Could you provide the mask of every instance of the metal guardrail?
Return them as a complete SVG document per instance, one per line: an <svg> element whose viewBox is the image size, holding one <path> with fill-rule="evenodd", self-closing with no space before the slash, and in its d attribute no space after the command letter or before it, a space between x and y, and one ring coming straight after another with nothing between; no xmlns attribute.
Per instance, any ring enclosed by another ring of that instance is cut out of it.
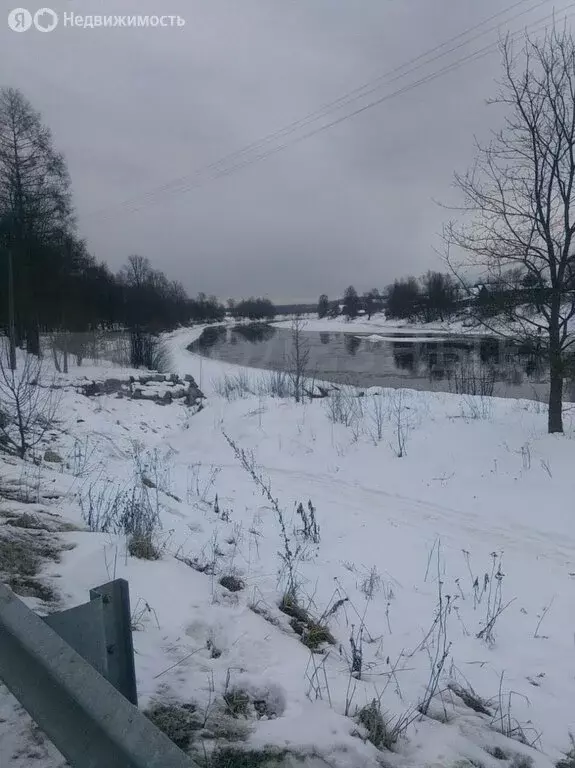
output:
<svg viewBox="0 0 575 768"><path fill-rule="evenodd" d="M90 602L73 609L41 618L24 604L9 588L0 583L0 678L74 768L199 768L196 764L168 739L136 706L137 701L130 620L128 585L124 580L117 580L90 591Z"/></svg>

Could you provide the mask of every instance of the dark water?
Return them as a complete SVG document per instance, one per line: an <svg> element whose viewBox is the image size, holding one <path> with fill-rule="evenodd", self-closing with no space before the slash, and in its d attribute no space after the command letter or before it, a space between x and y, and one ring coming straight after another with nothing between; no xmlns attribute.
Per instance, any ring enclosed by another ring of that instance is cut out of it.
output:
<svg viewBox="0 0 575 768"><path fill-rule="evenodd" d="M308 372L318 379L364 387L407 387L412 389L477 394L492 394L497 396L546 400L548 392L546 363L536 349L494 338L446 335L432 332L417 333L406 331L381 333L386 340L373 341L365 334L306 332L302 334L309 352ZM190 346L190 350L210 358L262 369L289 370L293 348L292 331L265 325L230 327L217 326L206 329L200 338ZM567 382L565 394L566 400L575 401L575 382Z"/></svg>

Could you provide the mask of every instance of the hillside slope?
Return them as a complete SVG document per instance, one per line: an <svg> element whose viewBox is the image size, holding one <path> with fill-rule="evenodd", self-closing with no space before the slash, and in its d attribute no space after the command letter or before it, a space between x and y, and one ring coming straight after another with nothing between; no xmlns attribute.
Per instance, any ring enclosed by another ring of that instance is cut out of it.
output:
<svg viewBox="0 0 575 768"><path fill-rule="evenodd" d="M119 576L130 580L138 685L142 708L154 708L156 721L183 729L185 745L199 760L215 751L209 765L234 768L234 749L302 757L308 766L369 767L383 766L551 766L568 750L575 693L573 662L575 567L573 488L575 443L570 411L566 436L547 436L544 408L538 403L393 390L371 391L359 398L351 390L303 405L271 395L273 376L190 356L185 349L198 332L186 330L168 336L174 370L193 376L208 398L202 410L106 395L87 397L78 390L79 378L103 379L120 374L106 367L78 368L59 378L62 396L59 427L51 432L45 447L61 459L36 465L11 458L0 460L0 542L15 547L23 535L53 543L51 556L38 544L38 561L21 591L30 605L43 612L86 602L89 588ZM6 692L0 695L0 765L54 768L63 762ZM135 501L159 520L152 535L158 560L141 559L121 530L117 514Z"/></svg>

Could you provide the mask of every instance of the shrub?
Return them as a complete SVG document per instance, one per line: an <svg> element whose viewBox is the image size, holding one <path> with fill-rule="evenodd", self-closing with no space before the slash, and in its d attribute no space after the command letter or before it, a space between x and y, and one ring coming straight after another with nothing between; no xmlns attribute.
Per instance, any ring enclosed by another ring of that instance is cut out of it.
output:
<svg viewBox="0 0 575 768"><path fill-rule="evenodd" d="M451 383L453 391L457 394L485 397L493 397L496 379L496 374L494 368L486 370L484 369L476 370L474 363L466 363L461 360L451 375Z"/></svg>
<svg viewBox="0 0 575 768"><path fill-rule="evenodd" d="M143 332L137 329L130 331L130 362L133 367L138 368L142 367L162 373L167 373L170 369L170 356L169 351L166 345L160 337L152 334Z"/></svg>
<svg viewBox="0 0 575 768"><path fill-rule="evenodd" d="M241 591L245 588L245 584L242 580L237 577L233 575L225 575L219 579L219 584L230 591L233 592Z"/></svg>
<svg viewBox="0 0 575 768"><path fill-rule="evenodd" d="M133 534L128 541L128 553L133 557L145 560L157 560L161 558L161 554L160 550L153 541L151 532L144 534Z"/></svg>
<svg viewBox="0 0 575 768"><path fill-rule="evenodd" d="M286 372L280 370L262 374L257 383L257 394L262 397L267 396L276 397L282 399L286 399L293 396L293 387L292 382L289 376Z"/></svg>
<svg viewBox="0 0 575 768"><path fill-rule="evenodd" d="M214 388L217 394L223 397L230 402L237 399L246 397L255 394L249 378L247 374L242 372L235 375L224 375L224 377L213 382Z"/></svg>
<svg viewBox="0 0 575 768"><path fill-rule="evenodd" d="M223 697L227 708L232 717L236 718L248 718L251 712L251 700L247 692L240 688L231 688L224 693Z"/></svg>
<svg viewBox="0 0 575 768"><path fill-rule="evenodd" d="M202 728L202 721L195 716L196 708L194 704L155 704L148 710L144 714L182 750L187 750L192 742L195 732Z"/></svg>
<svg viewBox="0 0 575 768"><path fill-rule="evenodd" d="M216 750L211 756L204 758L202 768L271 768L282 765L283 761L288 752L270 749L265 749L261 751L250 750L246 751L231 747L227 747Z"/></svg>
<svg viewBox="0 0 575 768"><path fill-rule="evenodd" d="M311 501L312 500L308 500L307 511L301 502L296 506L296 511L302 522L303 527L301 531L303 538L316 544L320 544L320 530L315 516L316 510Z"/></svg>
<svg viewBox="0 0 575 768"><path fill-rule="evenodd" d="M559 760L556 764L556 768L575 768L575 738L570 732L569 736L571 743L571 747L563 759Z"/></svg>
<svg viewBox="0 0 575 768"><path fill-rule="evenodd" d="M338 423L348 427L361 418L362 412L358 397L353 388L344 388L337 390L329 397L324 400L329 420L334 424Z"/></svg>
<svg viewBox="0 0 575 768"><path fill-rule="evenodd" d="M366 705L358 711L357 716L358 723L366 729L369 741L377 748L385 746L388 739L385 723L381 710L381 705L377 699L373 699L370 703Z"/></svg>
<svg viewBox="0 0 575 768"><path fill-rule="evenodd" d="M335 645L336 641L331 632L323 622L313 619L306 609L299 605L293 594L286 592L283 597L280 603L279 608L282 612L291 617L290 625L300 638L302 643L313 652L319 651L323 645L328 644Z"/></svg>
<svg viewBox="0 0 575 768"><path fill-rule="evenodd" d="M127 536L128 541L128 551L130 555L143 559L156 560L160 558L161 554L155 542L156 535L161 526L158 505L152 505L146 486L140 483L126 491L116 487L96 489L95 484L89 487L85 495L80 496L80 505L83 517L91 531Z"/></svg>
<svg viewBox="0 0 575 768"><path fill-rule="evenodd" d="M475 693L471 687L465 688L455 683L451 683L447 686L452 692L462 700L467 707L478 713L490 716L492 715L487 706L487 702L485 701Z"/></svg>
<svg viewBox="0 0 575 768"><path fill-rule="evenodd" d="M15 370L10 369L4 359L5 351L0 337L0 452L16 455L23 459L35 448L41 444L47 433L55 424L59 402L51 383L44 380L42 361L32 355L27 354L20 368Z"/></svg>
<svg viewBox="0 0 575 768"><path fill-rule="evenodd" d="M374 699L356 713L356 720L366 729L368 739L379 749L386 749L391 750L406 731L409 726L416 718L418 714L416 709L411 709L397 717L385 718L381 709L381 703L379 699Z"/></svg>

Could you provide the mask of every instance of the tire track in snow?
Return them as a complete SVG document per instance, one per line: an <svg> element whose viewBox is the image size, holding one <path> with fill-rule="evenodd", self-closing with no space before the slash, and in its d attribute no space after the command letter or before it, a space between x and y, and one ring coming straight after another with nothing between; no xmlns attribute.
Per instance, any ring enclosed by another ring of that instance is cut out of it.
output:
<svg viewBox="0 0 575 768"><path fill-rule="evenodd" d="M491 549L519 550L524 553L527 548L538 557L552 560L563 567L567 565L572 567L575 562L575 540L548 533L514 523L512 529L480 524L482 520L480 515L432 502L363 485L357 481L351 481L329 474L309 473L305 471L259 464L262 470L269 475L287 476L319 488L323 497L331 496L337 505L344 503L351 509L357 508L357 492L376 500L393 501L393 508L386 504L384 512L386 518L391 524L421 531L422 526L427 526L433 536L439 535L446 540L452 540L457 547L461 548L461 534L480 536ZM238 468L235 464L218 464L224 468ZM441 525L441 532L433 527L433 523ZM347 499L342 498L344 488ZM445 530L445 526L453 530ZM336 492L332 486L337 486Z"/></svg>

